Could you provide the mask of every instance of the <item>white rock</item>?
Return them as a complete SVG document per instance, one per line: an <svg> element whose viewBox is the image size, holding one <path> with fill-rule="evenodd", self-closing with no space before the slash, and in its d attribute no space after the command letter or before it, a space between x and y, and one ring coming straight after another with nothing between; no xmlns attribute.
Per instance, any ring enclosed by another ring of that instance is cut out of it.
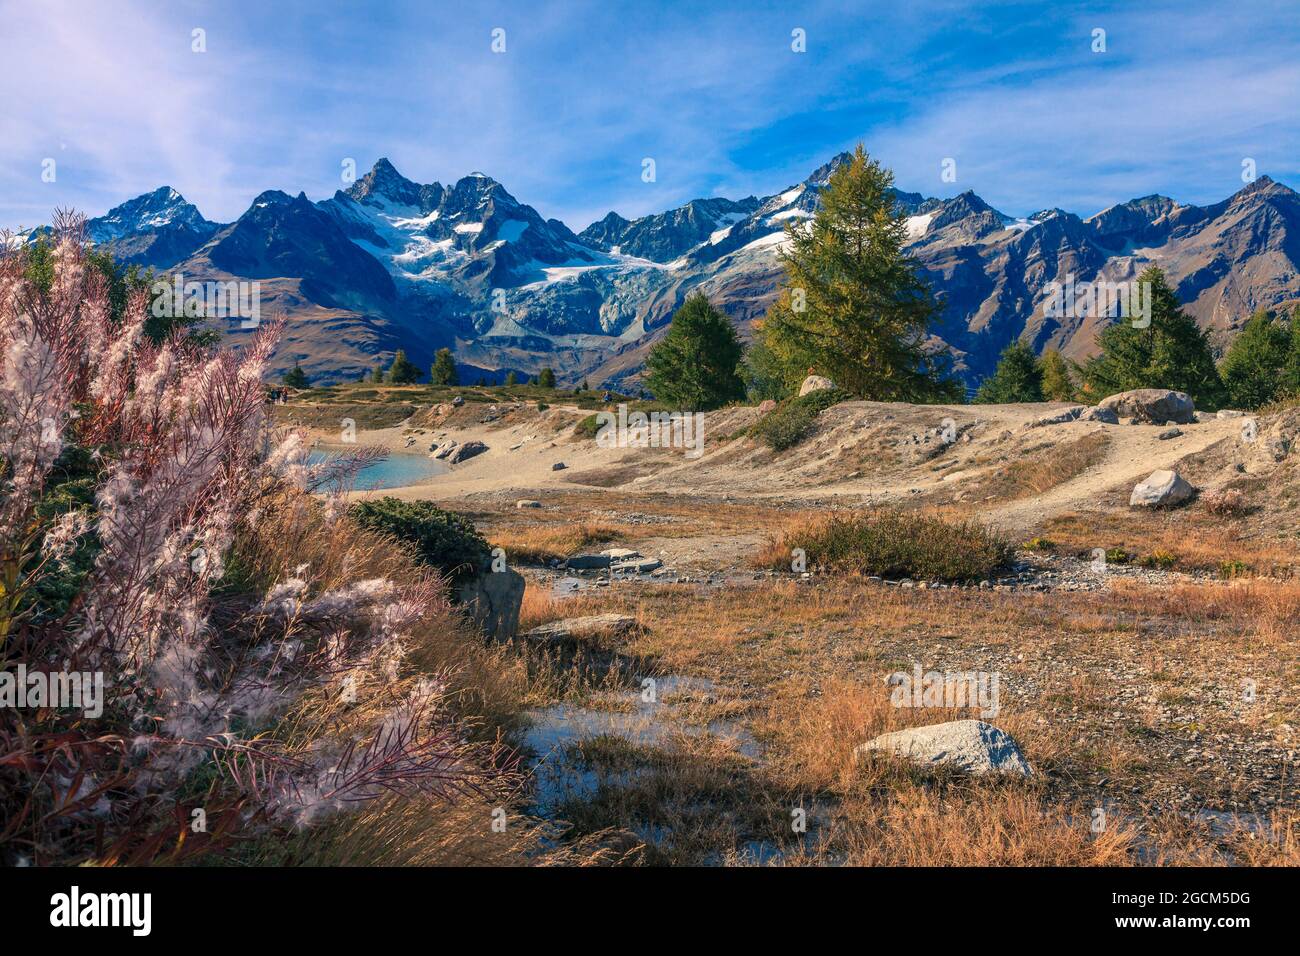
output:
<svg viewBox="0 0 1300 956"><path fill-rule="evenodd" d="M798 395L802 396L814 391L834 389L835 385L831 380L822 376L810 375L803 381Z"/></svg>
<svg viewBox="0 0 1300 956"><path fill-rule="evenodd" d="M1029 777L1033 772L1013 738L1003 731L982 721L970 719L908 729L882 735L858 747L854 755L878 752L926 763L951 767L970 774L1008 773Z"/></svg>
<svg viewBox="0 0 1300 956"><path fill-rule="evenodd" d="M1137 421L1147 423L1164 423L1187 424L1195 421L1195 410L1193 400L1185 393L1164 389L1135 389L1110 396L1099 403L1098 407L1112 409L1120 417L1132 417Z"/></svg>
<svg viewBox="0 0 1300 956"><path fill-rule="evenodd" d="M1195 488L1173 470L1157 470L1150 475L1133 489L1130 499L1130 506L1153 507L1166 507L1179 504L1191 498L1195 492Z"/></svg>

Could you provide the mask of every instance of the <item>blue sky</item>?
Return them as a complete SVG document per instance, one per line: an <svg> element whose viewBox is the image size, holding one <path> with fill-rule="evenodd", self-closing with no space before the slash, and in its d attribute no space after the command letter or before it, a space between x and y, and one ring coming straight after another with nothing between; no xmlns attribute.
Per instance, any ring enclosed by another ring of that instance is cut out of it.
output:
<svg viewBox="0 0 1300 956"><path fill-rule="evenodd" d="M1300 188L1300 5L1293 0L1240 3L989 3L959 2L781 3L557 2L553 3L175 2L0 0L0 227L46 222L54 206L74 206L92 215L164 183L176 187L210 219L232 221L265 188L280 188L322 199L341 186L342 161L354 158L361 173L383 155L412 180L449 182L477 169L501 181L517 198L579 230L612 208L628 217L666 209L696 196L774 194L858 140L895 171L900 188L945 197L971 188L1004 212L1020 216L1053 205L1086 215L1119 201L1156 191L1195 204L1219 201L1242 186L1242 161ZM956 160L956 182L941 181L943 159ZM645 157L656 160L656 182L641 181ZM191 51L194 29L206 31L206 53ZM491 51L494 28L505 29L505 53ZM806 53L791 51L794 29L806 32ZM42 182L42 161L56 160L55 182ZM1105 30L1106 52L1092 52L1096 29Z"/></svg>

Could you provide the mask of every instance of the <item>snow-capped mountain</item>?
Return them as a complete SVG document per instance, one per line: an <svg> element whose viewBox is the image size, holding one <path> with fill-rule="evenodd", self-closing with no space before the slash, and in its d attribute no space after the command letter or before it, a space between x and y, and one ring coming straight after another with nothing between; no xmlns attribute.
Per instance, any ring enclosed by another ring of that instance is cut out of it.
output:
<svg viewBox="0 0 1300 956"><path fill-rule="evenodd" d="M87 221L87 236L93 242L110 246L119 261L168 268L191 254L217 230L218 225L203 218L199 210L174 189L165 186L115 207L103 216Z"/></svg>
<svg viewBox="0 0 1300 956"><path fill-rule="evenodd" d="M549 364L563 381L617 382L634 375L684 297L698 288L724 309L743 330L764 314L781 279L780 252L787 224L815 216L822 187L848 154L840 154L799 183L766 197L695 199L673 210L629 220L613 212L577 233L521 202L491 177L475 172L450 185L415 183L382 158L365 176L319 203L278 191L262 193L236 222L220 227L167 187L125 203L89 224L91 237L128 261L184 272L187 278L246 278L262 283L263 309L290 319L278 363L288 369L296 360L319 382L355 377L399 347L426 366L436 348L451 346L467 375L500 379L509 370L531 373ZM973 382L992 370L1002 349L1016 337L1078 357L1088 354L1105 318L1046 318L1042 306L1048 281L1130 280L1151 262L1165 268L1188 312L1213 329L1230 335L1255 308L1279 306L1300 298L1300 195L1262 176L1223 202L1201 208L1156 195L1127 201L1085 218L1056 208L1017 218L999 212L971 191L945 200L897 191L896 204L905 215L910 249L935 291L941 307L936 332L952 349L960 370Z"/></svg>

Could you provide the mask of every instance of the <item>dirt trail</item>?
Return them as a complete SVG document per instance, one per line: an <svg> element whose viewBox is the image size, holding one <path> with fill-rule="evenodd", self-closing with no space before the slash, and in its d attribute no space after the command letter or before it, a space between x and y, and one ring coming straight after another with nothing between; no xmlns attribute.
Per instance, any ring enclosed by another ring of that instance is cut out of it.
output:
<svg viewBox="0 0 1300 956"><path fill-rule="evenodd" d="M1180 437L1160 441L1164 426L1070 423L1029 428L1028 423L1067 408L1064 404L916 406L894 403L848 402L829 410L812 439L778 455L748 438L714 439L698 459L686 458L679 449L599 448L594 440L574 438L571 426L588 414L571 405L507 422L472 422L459 427L427 428L411 447L406 444L413 431L408 424L360 433L357 441L383 445L395 453L424 452L439 434L460 442L482 441L489 449L426 484L359 494L438 499L490 495L544 498L548 492L607 489L619 496L652 491L691 496L791 501L828 500L885 503L944 488L959 489L963 483L995 471L1029 450L1069 442L1098 430L1108 437L1102 461L1044 493L1014 500L969 505L975 515L1008 529L1025 530L1056 514L1095 507L1110 489L1134 484L1155 470L1174 466L1180 459L1240 433L1240 422L1229 419L1182 425ZM972 430L969 438L942 449L943 456L898 461L893 449L936 429L946 421ZM758 418L755 409L733 409L708 415L708 433L730 435ZM842 474L852 459L863 463L860 469Z"/></svg>

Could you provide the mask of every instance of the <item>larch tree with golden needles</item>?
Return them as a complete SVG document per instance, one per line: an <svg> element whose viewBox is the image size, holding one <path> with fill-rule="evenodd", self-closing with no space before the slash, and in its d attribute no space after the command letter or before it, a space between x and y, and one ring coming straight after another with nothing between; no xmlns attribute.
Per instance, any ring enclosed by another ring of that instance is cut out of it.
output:
<svg viewBox="0 0 1300 956"><path fill-rule="evenodd" d="M962 386L946 373L947 355L928 347L927 336L937 308L914 260L903 251L907 233L904 213L896 206L892 173L870 158L859 144L851 160L839 166L820 195L820 208L813 219L786 224L787 248L780 254L787 276L761 327L764 341L793 383L810 369L831 379L841 388L863 399L922 402L961 400Z"/></svg>

